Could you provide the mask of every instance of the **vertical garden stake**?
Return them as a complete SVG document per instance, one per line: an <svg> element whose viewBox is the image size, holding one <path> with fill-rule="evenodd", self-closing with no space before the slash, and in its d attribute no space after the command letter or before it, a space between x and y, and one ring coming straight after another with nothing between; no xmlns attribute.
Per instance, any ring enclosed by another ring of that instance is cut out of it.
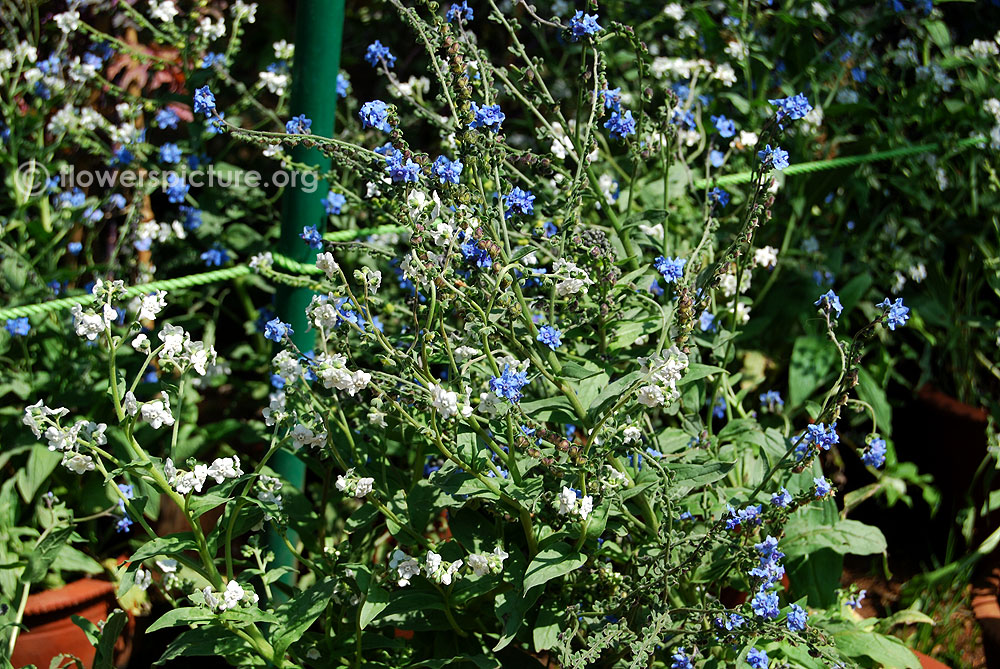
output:
<svg viewBox="0 0 1000 669"><path fill-rule="evenodd" d="M344 0L299 0L296 6L295 50L292 75L291 116L303 114L312 121L312 134L332 137L334 129L337 84L344 17ZM315 262L316 253L299 236L305 226L315 225L321 233L325 230L326 215L323 201L326 189L319 186L313 193L303 189L301 182L287 187L283 200L283 216L278 251L292 259L308 263ZM308 289L279 286L277 293L277 312L281 321L290 323L294 331L292 341L302 351L311 351L314 343L313 332L309 331L305 310L312 298L312 292ZM279 451L274 458L274 469L281 477L300 490L305 487L305 463L287 451ZM321 173L330 170L331 160L315 148L308 149L300 145L290 152L295 162L316 166ZM272 530L269 535L269 546L275 555L274 566L293 566L294 559L281 537ZM290 530L287 537L293 546L298 537ZM285 574L285 583L293 580L291 574Z"/></svg>

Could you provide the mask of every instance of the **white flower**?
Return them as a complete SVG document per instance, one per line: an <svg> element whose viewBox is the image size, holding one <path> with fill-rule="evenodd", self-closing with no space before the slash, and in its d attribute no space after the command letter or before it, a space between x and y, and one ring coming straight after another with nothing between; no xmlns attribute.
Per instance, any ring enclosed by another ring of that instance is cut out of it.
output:
<svg viewBox="0 0 1000 669"><path fill-rule="evenodd" d="M155 560L155 563L162 572L166 574L176 573L178 568L178 561L174 559L166 558Z"/></svg>
<svg viewBox="0 0 1000 669"><path fill-rule="evenodd" d="M210 17L204 16L201 20L200 24L194 31L197 36L203 36L209 41L213 41L223 37L226 33L226 28L224 20L220 17L215 24Z"/></svg>
<svg viewBox="0 0 1000 669"><path fill-rule="evenodd" d="M970 46L970 50L973 55L978 57L983 58L1000 53L1000 49L995 42L981 40L975 39ZM58 22L58 16L56 18Z"/></svg>
<svg viewBox="0 0 1000 669"><path fill-rule="evenodd" d="M312 660L319 660L322 656L320 652L317 648L310 648L306 653L306 658Z"/></svg>
<svg viewBox="0 0 1000 669"><path fill-rule="evenodd" d="M824 5L819 2L813 2L810 7L812 12L820 21L824 21L828 18L829 12Z"/></svg>
<svg viewBox="0 0 1000 669"><path fill-rule="evenodd" d="M316 266L325 273L328 278L332 280L339 269L339 266L331 252L324 252L317 255Z"/></svg>
<svg viewBox="0 0 1000 669"><path fill-rule="evenodd" d="M753 148L758 143L758 137L755 133L746 131L740 131L739 138L739 143L745 148Z"/></svg>
<svg viewBox="0 0 1000 669"><path fill-rule="evenodd" d="M300 424L296 424L291 433L291 436L296 445L296 449L306 445L320 447L326 442L327 435L324 431L316 435L311 429L304 425Z"/></svg>
<svg viewBox="0 0 1000 669"><path fill-rule="evenodd" d="M256 3L251 3L247 4L239 0L235 0L235 1L231 8L234 18L238 20L245 19L247 23L251 24L255 23L256 17L256 13L258 6Z"/></svg>
<svg viewBox="0 0 1000 669"><path fill-rule="evenodd" d="M737 80L736 74L734 68L728 63L724 63L717 66L712 75L712 77L720 82L727 87L733 86Z"/></svg>
<svg viewBox="0 0 1000 669"><path fill-rule="evenodd" d="M159 429L162 425L171 426L174 424L174 418L170 412L169 399L165 396L163 400L156 400L142 404L140 411L142 419L148 422L155 429Z"/></svg>
<svg viewBox="0 0 1000 669"><path fill-rule="evenodd" d="M288 84L289 78L287 74L267 71L263 71L259 73L259 78L264 87L270 92L279 96L283 95L286 90Z"/></svg>
<svg viewBox="0 0 1000 669"><path fill-rule="evenodd" d="M90 341L94 341L100 334L104 332L106 326L105 319L89 310L85 312L80 305L74 305L71 310L74 317L75 332L78 336L85 337Z"/></svg>
<svg viewBox="0 0 1000 669"><path fill-rule="evenodd" d="M502 571L503 561L509 556L501 547L496 547L492 553L486 554L472 554L468 557L467 564L473 571L475 575L482 576L490 573L497 574Z"/></svg>
<svg viewBox="0 0 1000 669"><path fill-rule="evenodd" d="M288 60L292 58L294 54L294 45L289 43L285 40L281 40L272 44L276 59L283 60Z"/></svg>
<svg viewBox="0 0 1000 669"><path fill-rule="evenodd" d="M353 468L346 472L346 475L339 475L335 483L337 490L359 499L372 492L373 488L374 479L369 477L363 478L355 477Z"/></svg>
<svg viewBox="0 0 1000 669"><path fill-rule="evenodd" d="M593 498L589 494L580 498L575 490L564 486L558 498L559 507L558 512L561 515L577 515L584 519L592 512L593 506Z"/></svg>
<svg viewBox="0 0 1000 669"><path fill-rule="evenodd" d="M373 487L374 479L370 477L365 477L363 478L359 478L356 485L355 494L354 492L356 498L362 498L373 491Z"/></svg>
<svg viewBox="0 0 1000 669"><path fill-rule="evenodd" d="M430 387L431 397L431 404L443 418L448 419L458 414L458 394L454 391L448 391L436 384Z"/></svg>
<svg viewBox="0 0 1000 669"><path fill-rule="evenodd" d="M152 582L152 573L140 567L135 571L134 583L141 591L146 591Z"/></svg>
<svg viewBox="0 0 1000 669"><path fill-rule="evenodd" d="M650 408L654 408L663 405L666 399L663 390L658 386L652 385L648 385L640 388L637 397L638 402Z"/></svg>
<svg viewBox="0 0 1000 669"><path fill-rule="evenodd" d="M451 585L454 576L462 566L463 560L458 560L452 563L448 563L443 561L440 555L429 550L426 557L424 568L426 576L437 583L445 585Z"/></svg>
<svg viewBox="0 0 1000 669"><path fill-rule="evenodd" d="M150 343L148 338L146 334L140 332L133 340L131 344L134 349L138 352L146 351L150 349Z"/></svg>
<svg viewBox="0 0 1000 669"><path fill-rule="evenodd" d="M920 263L911 266L907 271L912 280L918 283L922 282L927 276L927 271L924 263Z"/></svg>
<svg viewBox="0 0 1000 669"><path fill-rule="evenodd" d="M898 293L902 290L906 283L906 278L903 273L897 270L893 273L894 281L891 288L891 293Z"/></svg>
<svg viewBox="0 0 1000 669"><path fill-rule="evenodd" d="M737 39L728 42L724 50L729 57L736 60L741 60L747 57L748 53L745 45L744 45Z"/></svg>
<svg viewBox="0 0 1000 669"><path fill-rule="evenodd" d="M273 256L271 252L265 252L265 253L254 255L251 259L249 264L252 269L258 270L271 268L273 264Z"/></svg>
<svg viewBox="0 0 1000 669"><path fill-rule="evenodd" d="M771 246L766 246L755 250L754 259L755 265L770 269L776 266L778 253L778 249Z"/></svg>
<svg viewBox="0 0 1000 669"><path fill-rule="evenodd" d="M409 585L411 579L419 574L421 568L419 562L415 559L405 554L402 550L396 549L392 555L389 565L391 570L395 570L398 576L397 582L400 587L404 587Z"/></svg>
<svg viewBox="0 0 1000 669"><path fill-rule="evenodd" d="M211 609L214 610L218 608L220 604L219 600L216 598L210 586L208 586L202 591L206 605Z"/></svg>
<svg viewBox="0 0 1000 669"><path fill-rule="evenodd" d="M593 284L593 280L589 277L585 271L578 267L575 263L564 260L560 258L553 263L553 274L563 278L560 282L556 284L556 292L557 296L562 297L579 293L586 293L589 285Z"/></svg>
<svg viewBox="0 0 1000 669"><path fill-rule="evenodd" d="M641 439L641 430L635 426L629 426L624 429L623 433L624 443L638 443Z"/></svg>
<svg viewBox="0 0 1000 669"><path fill-rule="evenodd" d="M664 14L676 21L680 21L684 16L684 11L681 5L677 3L668 3L663 9Z"/></svg>
<svg viewBox="0 0 1000 669"><path fill-rule="evenodd" d="M225 480L231 478L237 478L243 474L238 456L232 456L234 457L216 458L207 470L207 476L214 478L217 484L221 484Z"/></svg>
<svg viewBox="0 0 1000 669"><path fill-rule="evenodd" d="M245 596L245 592L241 585L234 580L228 582L226 589L223 594L223 602L221 608L226 609L236 608L241 602Z"/></svg>
<svg viewBox="0 0 1000 669"><path fill-rule="evenodd" d="M385 418L387 414L386 413L376 409L372 409L368 414L368 418L369 424L377 426L384 429L387 425Z"/></svg>
<svg viewBox="0 0 1000 669"><path fill-rule="evenodd" d="M62 465L71 471L79 475L82 475L87 472L95 470L95 466L91 457L89 456L77 453L72 456L68 453L63 456Z"/></svg>
<svg viewBox="0 0 1000 669"><path fill-rule="evenodd" d="M53 17L56 24L60 31L66 34L74 32L79 28L80 22L80 15L78 11L70 10L65 12L58 14Z"/></svg>
<svg viewBox="0 0 1000 669"><path fill-rule="evenodd" d="M127 391L123 399L123 403L126 413L131 416L135 416L139 410L139 405L133 392L131 391Z"/></svg>
<svg viewBox="0 0 1000 669"><path fill-rule="evenodd" d="M166 305L165 296L167 291L158 290L153 293L142 297L138 315L138 320L155 320L158 314ZM135 346L135 341L132 345Z"/></svg>
<svg viewBox="0 0 1000 669"><path fill-rule="evenodd" d="M164 0L160 3L155 0L150 0L150 16L164 23L172 23L178 12L173 0Z"/></svg>

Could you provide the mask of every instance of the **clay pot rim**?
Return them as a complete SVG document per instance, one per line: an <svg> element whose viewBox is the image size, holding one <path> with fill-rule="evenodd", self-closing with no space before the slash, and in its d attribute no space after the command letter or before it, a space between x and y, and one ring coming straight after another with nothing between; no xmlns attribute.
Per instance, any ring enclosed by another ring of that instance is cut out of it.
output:
<svg viewBox="0 0 1000 669"><path fill-rule="evenodd" d="M115 592L115 585L108 581L85 577L69 583L64 586L29 595L24 612L25 616L35 616L54 613L61 610L72 609L109 596Z"/></svg>

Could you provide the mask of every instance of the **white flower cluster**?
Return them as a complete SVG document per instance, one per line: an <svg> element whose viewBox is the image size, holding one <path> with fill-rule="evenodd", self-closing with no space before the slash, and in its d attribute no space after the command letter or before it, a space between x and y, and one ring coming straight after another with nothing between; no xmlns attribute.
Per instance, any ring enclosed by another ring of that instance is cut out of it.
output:
<svg viewBox="0 0 1000 669"><path fill-rule="evenodd" d="M756 249L754 253L754 265L768 269L773 269L776 265L778 257L778 249L771 246L767 246Z"/></svg>
<svg viewBox="0 0 1000 669"><path fill-rule="evenodd" d="M496 547L492 553L480 554L470 554L467 560L468 565L476 576L481 576L489 574L498 574L502 572L504 561L510 556L502 548Z"/></svg>
<svg viewBox="0 0 1000 669"><path fill-rule="evenodd" d="M275 477L265 475L261 475L258 480L257 500L266 504L273 504L279 511L283 509L283 502L282 497L279 493L282 487L282 482ZM271 520L271 514L265 513L265 520Z"/></svg>
<svg viewBox="0 0 1000 669"><path fill-rule="evenodd" d="M191 340L190 336L182 327L166 324L157 335L163 344L159 356L160 362L175 366L182 372L192 367L200 376L206 375L208 365L215 364L217 357L214 347L208 346L203 342Z"/></svg>
<svg viewBox="0 0 1000 669"><path fill-rule="evenodd" d="M323 432L316 433L309 427L301 423L297 423L290 433L293 442L293 447L296 451L304 446L310 446L319 447L325 445L327 438L327 434Z"/></svg>
<svg viewBox="0 0 1000 669"><path fill-rule="evenodd" d="M334 388L338 390L345 391L352 397L368 386L371 380L371 374L362 370L349 371L346 366L347 360L343 354L336 354L329 356L322 354L317 356L314 371L325 388Z"/></svg>
<svg viewBox="0 0 1000 669"><path fill-rule="evenodd" d="M557 296L562 297L579 293L587 293L588 287L593 284L593 280L589 276L586 271L580 268L574 263L561 258L556 260L553 264L552 274L556 277L560 279L556 286L556 292Z"/></svg>
<svg viewBox="0 0 1000 669"><path fill-rule="evenodd" d="M338 490L358 499L362 499L373 490L374 479L370 477L358 477L354 475L354 468L346 471L346 475L338 475L335 485Z"/></svg>
<svg viewBox="0 0 1000 669"><path fill-rule="evenodd" d="M177 469L169 457L164 466L164 475L167 479L169 484L181 495L186 495L192 492L201 492L208 478L214 479L217 484L221 484L224 480L241 477L244 473L238 456L234 455L233 457L216 458L211 465L196 464L192 471L186 471Z"/></svg>
<svg viewBox="0 0 1000 669"><path fill-rule="evenodd" d="M564 486L558 498L558 513L561 515L574 515L584 519L593 511L593 497L589 495L580 496L575 489Z"/></svg>
<svg viewBox="0 0 1000 669"><path fill-rule="evenodd" d="M450 563L442 559L441 555L429 550L428 551L425 560L424 571L427 578L436 583L444 585L451 585L458 571L463 565L463 560L457 560Z"/></svg>
<svg viewBox="0 0 1000 669"><path fill-rule="evenodd" d="M639 359L642 364L641 372L650 375L651 383L639 389L638 396L638 401L645 406L651 408L662 406L677 399L680 394L676 387L676 383L681 379L683 371L688 367L688 357L675 346L666 351L666 356L657 355Z"/></svg>
<svg viewBox="0 0 1000 669"><path fill-rule="evenodd" d="M106 424L80 420L70 427L61 426L59 420L70 413L67 408L50 409L40 400L24 409L23 423L29 427L36 438L46 440L50 451L63 453L63 458L61 464L74 473L81 475L96 468L91 456L78 452L81 445L99 447L107 444Z"/></svg>
<svg viewBox="0 0 1000 669"><path fill-rule="evenodd" d="M471 416L474 410L469 402L469 393L468 388L463 398L461 406L459 406L459 396L457 392L447 390L443 387L433 383L430 387L431 400L431 404L438 413L445 419L449 419L460 414L464 418Z"/></svg>
<svg viewBox="0 0 1000 669"><path fill-rule="evenodd" d="M236 580L228 581L226 588L223 592L215 593L209 585L202 592L205 604L214 612L220 612L241 607L251 607L257 605L259 597L250 587L244 588Z"/></svg>

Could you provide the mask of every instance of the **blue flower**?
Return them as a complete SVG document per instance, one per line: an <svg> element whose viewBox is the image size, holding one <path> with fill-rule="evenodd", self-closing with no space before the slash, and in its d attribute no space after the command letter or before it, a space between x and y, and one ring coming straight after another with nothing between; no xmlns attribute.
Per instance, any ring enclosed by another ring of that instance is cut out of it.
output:
<svg viewBox="0 0 1000 669"><path fill-rule="evenodd" d="M464 167L462 162L459 160L450 161L445 155L439 155L432 166L432 172L439 178L441 183L447 183L458 184Z"/></svg>
<svg viewBox="0 0 1000 669"><path fill-rule="evenodd" d="M778 492L773 494L771 498L771 504L776 507L781 508L787 507L793 501L789 492L783 486Z"/></svg>
<svg viewBox="0 0 1000 669"><path fill-rule="evenodd" d="M181 205L179 208L180 212L185 218L183 225L186 230L194 230L198 228L202 225L202 210L186 205Z"/></svg>
<svg viewBox="0 0 1000 669"><path fill-rule="evenodd" d="M678 647L671 657L672 662L671 669L694 669L691 659L687 655L684 647Z"/></svg>
<svg viewBox="0 0 1000 669"><path fill-rule="evenodd" d="M769 665L769 659L766 652L755 648L750 650L746 658L747 664L754 669L768 669Z"/></svg>
<svg viewBox="0 0 1000 669"><path fill-rule="evenodd" d="M815 477L813 481L815 488L815 498L825 498L832 492L832 488L828 480L824 477Z"/></svg>
<svg viewBox="0 0 1000 669"><path fill-rule="evenodd" d="M180 149L177 144L171 143L164 143L159 150L159 158L160 162L168 164L175 164L180 162L182 154Z"/></svg>
<svg viewBox="0 0 1000 669"><path fill-rule="evenodd" d="M675 109L672 114L670 123L676 125L681 125L688 130L696 130L697 126L695 116L692 111L688 110Z"/></svg>
<svg viewBox="0 0 1000 669"><path fill-rule="evenodd" d="M156 125L161 128L165 128L176 129L179 119L178 115L171 108L164 108L157 112L154 119Z"/></svg>
<svg viewBox="0 0 1000 669"><path fill-rule="evenodd" d="M324 206L328 215L338 215L342 213L346 203L346 197L342 194L330 190L324 200Z"/></svg>
<svg viewBox="0 0 1000 669"><path fill-rule="evenodd" d="M343 73L338 73L337 80L336 89L338 97L346 98L350 87L350 81L348 76Z"/></svg>
<svg viewBox="0 0 1000 669"><path fill-rule="evenodd" d="M887 449L885 440L880 438L873 438L864 451L861 456L861 460L865 465L877 468L881 468L885 462Z"/></svg>
<svg viewBox="0 0 1000 669"><path fill-rule="evenodd" d="M636 130L636 124L629 109L622 114L614 110L610 118L604 123L604 127L609 130L609 137L612 139L624 139L626 136L635 134Z"/></svg>
<svg viewBox="0 0 1000 669"><path fill-rule="evenodd" d="M659 296L664 295L665 291L660 285L658 280L654 279L647 290L653 295L655 296Z"/></svg>
<svg viewBox="0 0 1000 669"><path fill-rule="evenodd" d="M469 128L476 129L485 127L495 132L499 131L505 119L505 115L501 110L499 104L487 105L481 107L475 102L471 102L471 111L474 116L474 120L469 124Z"/></svg>
<svg viewBox="0 0 1000 669"><path fill-rule="evenodd" d="M528 383L527 372L516 372L510 369L509 365L505 365L502 373L500 377L493 377L490 382L490 388L497 396L505 398L512 404L518 403L522 397L522 389Z"/></svg>
<svg viewBox="0 0 1000 669"><path fill-rule="evenodd" d="M206 266L212 267L213 266L218 267L225 263L229 260L229 255L222 247L215 243L210 249L202 253L200 258L205 262Z"/></svg>
<svg viewBox="0 0 1000 669"><path fill-rule="evenodd" d="M606 88L600 92L600 96L603 98L603 102L606 109L616 111L620 111L621 93L621 87L613 89Z"/></svg>
<svg viewBox="0 0 1000 669"><path fill-rule="evenodd" d="M724 164L725 160L725 154L718 150L713 150L710 151L709 157L711 166L716 168L720 167Z"/></svg>
<svg viewBox="0 0 1000 669"><path fill-rule="evenodd" d="M537 336L537 341L542 342L554 350L561 346L561 331L554 327L546 325L541 327Z"/></svg>
<svg viewBox="0 0 1000 669"><path fill-rule="evenodd" d="M391 68L395 66L396 57L390 53L389 48L383 45L379 40L375 40L372 44L368 46L364 58L373 67L377 67L380 61L384 61L387 68Z"/></svg>
<svg viewBox="0 0 1000 669"><path fill-rule="evenodd" d="M270 384L277 390L281 390L285 387L286 383L286 379L278 374L271 373Z"/></svg>
<svg viewBox="0 0 1000 669"><path fill-rule="evenodd" d="M861 83L865 82L867 78L867 74L865 70L859 67L856 67L851 70L851 75L855 82Z"/></svg>
<svg viewBox="0 0 1000 669"><path fill-rule="evenodd" d="M726 138L730 138L734 136L736 131L736 126L734 121L722 115L715 116L713 115L711 119L721 137Z"/></svg>
<svg viewBox="0 0 1000 669"><path fill-rule="evenodd" d="M286 124L286 132L289 134L309 134L311 130L311 125L312 121L303 114L292 118Z"/></svg>
<svg viewBox="0 0 1000 669"><path fill-rule="evenodd" d="M707 310L703 310L703 311L699 318L699 325L702 332L714 331L716 329L715 316Z"/></svg>
<svg viewBox="0 0 1000 669"><path fill-rule="evenodd" d="M190 188L188 184L184 183L182 179L175 173L169 173L167 180L166 194L170 203L178 204L183 202Z"/></svg>
<svg viewBox="0 0 1000 669"><path fill-rule="evenodd" d="M212 117L216 111L216 101L214 95L207 85L196 90L194 97L194 105L193 109L194 113L203 113L208 118Z"/></svg>
<svg viewBox="0 0 1000 669"><path fill-rule="evenodd" d="M725 418L727 405L726 399L720 396L714 406L712 412L714 417L720 419Z"/></svg>
<svg viewBox="0 0 1000 669"><path fill-rule="evenodd" d="M654 266L667 283L673 283L683 277L683 269L686 263L686 259L658 256L654 261Z"/></svg>
<svg viewBox="0 0 1000 669"><path fill-rule="evenodd" d="M595 35L603 28L597 23L598 15L585 15L582 10L578 10L570 21L571 41L577 41L581 37L588 35Z"/></svg>
<svg viewBox="0 0 1000 669"><path fill-rule="evenodd" d="M886 310L883 315L883 324L893 332L897 326L903 326L909 318L910 309L903 305L902 298L898 298L892 303L888 297L876 306Z"/></svg>
<svg viewBox="0 0 1000 669"><path fill-rule="evenodd" d="M533 203L535 196L529 191L522 190L520 187L514 186L506 199L507 206L504 217L509 218L515 211L524 215L529 215L533 214Z"/></svg>
<svg viewBox="0 0 1000 669"><path fill-rule="evenodd" d="M771 148L770 144L767 144L764 149L758 152L758 157L764 165L769 165L775 169L780 170L789 166L788 153L779 147Z"/></svg>
<svg viewBox="0 0 1000 669"><path fill-rule="evenodd" d="M862 602L865 598L866 594L866 589L861 589L855 597L851 598L850 597L846 600L846 604L855 608L858 609L862 608Z"/></svg>
<svg viewBox="0 0 1000 669"><path fill-rule="evenodd" d="M275 342L280 343L286 335L290 336L295 333L290 324L282 322L279 318L274 318L266 324L264 334L265 338Z"/></svg>
<svg viewBox="0 0 1000 669"><path fill-rule="evenodd" d="M546 237L550 238L556 235L559 231L557 226L551 221L546 221L543 226L543 232Z"/></svg>
<svg viewBox="0 0 1000 669"><path fill-rule="evenodd" d="M778 597L776 593L763 590L759 590L752 599L751 603L751 607L755 615L761 618L768 620L774 619L778 617L780 613L780 606Z"/></svg>
<svg viewBox="0 0 1000 669"><path fill-rule="evenodd" d="M731 506L728 506L727 511L728 515L725 522L726 529L733 530L745 524L750 525L760 525L762 522L760 505L751 505L738 511Z"/></svg>
<svg viewBox="0 0 1000 669"><path fill-rule="evenodd" d="M220 53L208 52L203 56L201 64L201 69L207 69L212 67L217 64L225 66L225 55Z"/></svg>
<svg viewBox="0 0 1000 669"><path fill-rule="evenodd" d="M493 262L491 257L485 249L480 248L477 240L471 237L465 237L464 232L460 234L460 240L464 240L460 247L460 251L465 259L475 263L477 267L483 269L491 267Z"/></svg>
<svg viewBox="0 0 1000 669"><path fill-rule="evenodd" d="M305 226L300 236L312 249L318 250L322 250L323 246L323 239L316 226Z"/></svg>
<svg viewBox="0 0 1000 669"><path fill-rule="evenodd" d="M800 632L805 630L808 615L804 609L797 605L793 604L788 613L786 623L788 629L793 632Z"/></svg>
<svg viewBox="0 0 1000 669"><path fill-rule="evenodd" d="M29 333L31 326L28 317L18 317L20 318L8 319L6 322L5 329L13 336L25 336Z"/></svg>
<svg viewBox="0 0 1000 669"><path fill-rule="evenodd" d="M473 9L468 6L467 0L463 0L461 5L453 3L446 13L446 20L449 22L457 21L461 22L463 20L467 22L474 20L474 14Z"/></svg>
<svg viewBox="0 0 1000 669"><path fill-rule="evenodd" d="M709 201L714 203L718 203L723 208L729 204L730 200L730 195L722 189L714 186L708 193Z"/></svg>
<svg viewBox="0 0 1000 669"><path fill-rule="evenodd" d="M780 124L785 118L789 118L793 120L800 119L807 115L813 108L803 93L798 94L787 98L775 99L769 99L768 102L778 108L776 114L776 119Z"/></svg>
<svg viewBox="0 0 1000 669"><path fill-rule="evenodd" d="M740 615L732 612L728 617L722 616L715 617L715 622L718 627L727 631L732 631L743 626L745 619Z"/></svg>
<svg viewBox="0 0 1000 669"><path fill-rule="evenodd" d="M392 131L392 127L388 121L388 105L383 101L377 99L364 103L359 111L358 115L362 122L364 128L374 128L388 133Z"/></svg>
<svg viewBox="0 0 1000 669"><path fill-rule="evenodd" d="M114 150L112 160L108 162L110 167L119 166L126 166L132 163L134 159L134 154L124 146L121 146Z"/></svg>
<svg viewBox="0 0 1000 669"><path fill-rule="evenodd" d="M814 304L815 306L819 306L822 311L827 312L834 311L836 319L841 315L843 308L840 299L832 289L820 296L818 300Z"/></svg>
<svg viewBox="0 0 1000 669"><path fill-rule="evenodd" d="M76 256L81 252L82 248L82 244L78 241L74 241L67 244L67 251L72 255Z"/></svg>
<svg viewBox="0 0 1000 669"><path fill-rule="evenodd" d="M404 164L402 152L398 151L386 158L387 170L393 182L410 182L415 183L419 181L420 171L420 166L407 157Z"/></svg>
<svg viewBox="0 0 1000 669"><path fill-rule="evenodd" d="M758 396L762 409L768 412L775 413L779 411L784 405L783 399L778 391L770 390Z"/></svg>

